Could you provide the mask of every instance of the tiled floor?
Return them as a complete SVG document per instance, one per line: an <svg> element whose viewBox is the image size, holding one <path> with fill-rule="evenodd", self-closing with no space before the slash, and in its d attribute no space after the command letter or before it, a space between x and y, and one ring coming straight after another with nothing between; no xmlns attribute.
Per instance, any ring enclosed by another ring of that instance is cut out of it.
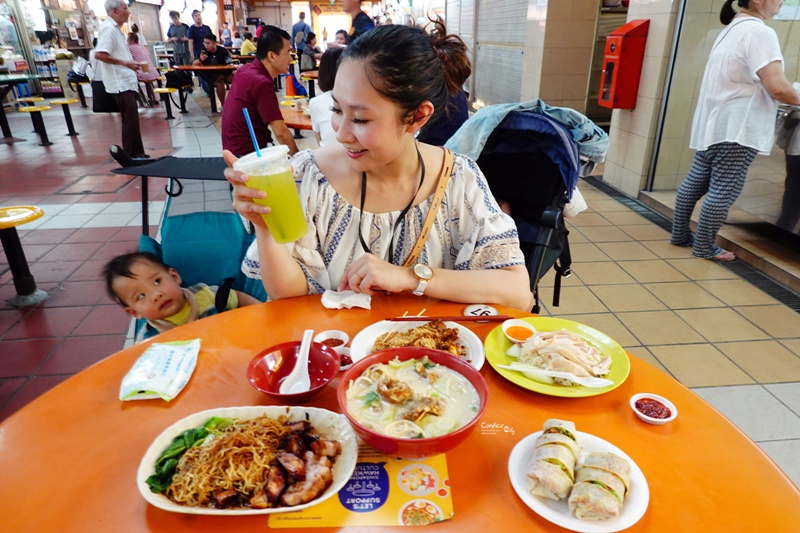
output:
<svg viewBox="0 0 800 533"><path fill-rule="evenodd" d="M796 484L800 484L800 422L800 315L724 266L692 257L687 249L669 246L665 230L599 189L584 183L580 184L591 209L569 221L575 274L563 283L560 307L551 307L553 272L542 281L543 313L573 319L604 331L633 353L691 387L746 432L783 468ZM136 246L139 233L139 182L107 174L116 164L106 156L108 143L117 141L118 126L114 117L73 111L80 138L64 138L59 114L51 112L45 118L54 147L43 148L33 141L29 121L11 116L12 131L29 142L0 146L0 205L32 203L45 206L47 217L19 231L30 265L40 287L52 296L36 308L16 311L4 301L15 294L7 264L0 261L0 421L70 375L119 350L129 335L129 322L121 309L110 302L96 276L107 258ZM216 156L220 153L219 117L208 118L208 101L201 97L189 102L191 112L167 123L162 110L142 110L146 149L153 155ZM175 210L228 209L226 183L185 183L186 191L172 206ZM151 220L154 225L164 205L163 182L151 184ZM316 145L308 131L301 147Z"/></svg>

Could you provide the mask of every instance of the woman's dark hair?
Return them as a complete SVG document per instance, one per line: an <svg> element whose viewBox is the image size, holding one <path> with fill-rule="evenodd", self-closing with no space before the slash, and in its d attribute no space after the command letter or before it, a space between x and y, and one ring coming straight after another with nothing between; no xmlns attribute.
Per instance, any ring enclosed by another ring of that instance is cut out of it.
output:
<svg viewBox="0 0 800 533"><path fill-rule="evenodd" d="M729 25L737 13L733 8L733 2L736 0L726 0L721 9L720 14L720 22L724 25ZM749 0L738 0L738 6L741 8L749 9Z"/></svg>
<svg viewBox="0 0 800 533"><path fill-rule="evenodd" d="M139 43L139 39L137 34L133 32L130 32L128 35L128 41L138 44Z"/></svg>
<svg viewBox="0 0 800 533"><path fill-rule="evenodd" d="M131 32L136 33L140 32L139 31L139 28L137 24L133 23L131 27Z"/></svg>
<svg viewBox="0 0 800 533"><path fill-rule="evenodd" d="M308 32L305 40L306 44L310 44L312 40L316 39L317 35L313 32Z"/></svg>
<svg viewBox="0 0 800 533"><path fill-rule="evenodd" d="M133 252L118 256L109 261L104 267L102 271L101 276L105 281L107 293L112 300L117 302L124 306L127 306L115 292L113 288L113 282L117 279L121 277L133 278L132 268L135 263L149 262L156 267L168 272L171 267L164 263L161 258L150 252Z"/></svg>
<svg viewBox="0 0 800 533"><path fill-rule="evenodd" d="M264 60L267 56L268 52L272 52L278 54L284 49L284 40L290 41L291 37L285 30L271 25L265 25L261 33L257 43L257 47L255 55L258 60Z"/></svg>
<svg viewBox="0 0 800 533"><path fill-rule="evenodd" d="M327 49L322 55L320 61L318 80L317 80L320 91L325 92L333 89L334 84L340 58L345 48L337 47Z"/></svg>
<svg viewBox="0 0 800 533"><path fill-rule="evenodd" d="M430 120L435 120L445 109L449 95L459 91L471 72L467 46L460 37L447 33L444 23L438 19L432 21L435 26L429 35L418 28L400 25L386 25L377 27L362 35L349 45L342 55L342 60L348 59L365 62L365 73L373 88L384 97L398 104L401 109L401 121L410 124L417 109L426 99L434 105L434 113Z"/></svg>
<svg viewBox="0 0 800 533"><path fill-rule="evenodd" d="M238 32L234 32L234 38L241 38L240 33L237 31Z"/></svg>

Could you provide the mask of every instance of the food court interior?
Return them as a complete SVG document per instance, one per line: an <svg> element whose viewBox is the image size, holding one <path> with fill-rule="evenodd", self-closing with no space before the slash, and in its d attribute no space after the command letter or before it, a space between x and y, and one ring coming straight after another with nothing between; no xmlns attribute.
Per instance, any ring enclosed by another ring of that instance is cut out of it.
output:
<svg viewBox="0 0 800 533"><path fill-rule="evenodd" d="M467 83L473 108L540 97L551 104L578 109L609 129L611 142L606 163L578 184L590 208L568 222L575 273L563 282L560 307L552 306L553 271L542 280L543 314L576 320L605 332L633 354L663 370L707 400L752 438L795 483L800 485L800 297L800 260L796 230L775 227L783 181L783 153L777 146L770 157L759 156L750 173L746 189L721 234L723 244L742 259L725 265L693 258L688 250L667 244L674 190L688 166L687 134L702 65L718 30L719 0L606 2L601 0L518 0L505 2L440 0L431 2L364 2L363 7L393 8L413 19L422 5L444 15L450 29L461 34L473 50L474 75ZM0 144L0 206L33 205L43 208L44 217L19 227L22 246L36 284L50 296L37 306L18 309L8 302L16 294L6 255L0 253L0 420L6 419L39 395L132 342L132 326L123 310L106 296L98 273L108 258L137 248L141 227L141 182L137 176L111 174L118 165L108 154L109 145L118 141L120 117L70 105L77 136L69 136L59 105L42 114L52 146L40 146L28 114L17 112L12 100L4 109L12 132L23 141ZM610 111L595 105L597 68L596 43L618 23L639 19L651 21L636 109ZM199 90L187 100L187 113L166 121L164 107L140 109L145 149L150 156L220 156L220 119ZM186 181L184 194L172 201L174 213L231 209L227 184ZM782 38L790 80L798 74L797 19L769 21ZM164 209L166 180L151 178L148 210L154 236ZM310 11L308 2L293 2L290 9L264 1L253 5L287 27L301 10ZM304 131L300 149L316 147L312 133ZM158 25L147 25L147 38L157 42ZM498 16L481 18L485 9Z"/></svg>

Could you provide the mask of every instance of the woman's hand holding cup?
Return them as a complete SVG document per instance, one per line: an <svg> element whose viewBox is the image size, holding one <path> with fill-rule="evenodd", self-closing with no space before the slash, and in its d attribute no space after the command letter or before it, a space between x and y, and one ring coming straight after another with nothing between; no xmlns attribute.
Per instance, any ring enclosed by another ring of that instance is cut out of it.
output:
<svg viewBox="0 0 800 533"><path fill-rule="evenodd" d="M253 201L254 198L264 199L267 195L266 192L251 188L245 185L249 178L244 172L233 170L233 164L239 159L226 149L223 153L224 160L228 166L224 172L225 177L233 187L233 209L250 222L257 228L266 230L266 225L261 215L271 212L270 207L257 205Z"/></svg>

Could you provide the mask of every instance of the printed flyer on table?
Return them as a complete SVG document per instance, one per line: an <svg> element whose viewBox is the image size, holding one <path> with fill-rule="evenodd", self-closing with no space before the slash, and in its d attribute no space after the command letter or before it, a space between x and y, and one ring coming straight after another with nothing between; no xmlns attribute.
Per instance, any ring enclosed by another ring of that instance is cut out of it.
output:
<svg viewBox="0 0 800 533"><path fill-rule="evenodd" d="M445 454L423 459L401 459L382 455L366 445L359 448L359 459L352 477L337 495L317 505L299 512L274 514L269 516L269 526L276 528L363 526L421 526L453 518L453 505Z"/></svg>

